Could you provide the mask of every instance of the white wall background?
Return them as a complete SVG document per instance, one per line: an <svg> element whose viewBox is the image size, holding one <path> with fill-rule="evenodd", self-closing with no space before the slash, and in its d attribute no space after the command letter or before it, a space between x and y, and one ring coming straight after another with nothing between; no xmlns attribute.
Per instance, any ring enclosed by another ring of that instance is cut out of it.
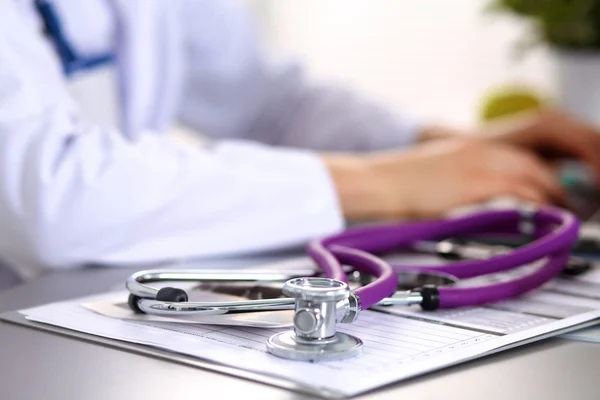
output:
<svg viewBox="0 0 600 400"><path fill-rule="evenodd" d="M485 0L254 0L270 42L276 51L299 58L317 79L331 79L351 86L394 107L400 107L418 117L430 120L460 124L471 124L476 121L479 102L486 91L495 86L513 83L527 84L550 93L553 89L552 64L549 56L542 48L531 52L524 60L516 61L514 57L514 44L526 31L521 23L506 17L484 13Z"/></svg>

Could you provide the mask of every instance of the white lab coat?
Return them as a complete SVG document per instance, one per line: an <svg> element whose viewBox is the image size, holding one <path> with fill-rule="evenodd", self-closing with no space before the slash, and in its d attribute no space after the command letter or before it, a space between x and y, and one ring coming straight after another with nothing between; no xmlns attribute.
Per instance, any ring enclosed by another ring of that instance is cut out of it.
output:
<svg viewBox="0 0 600 400"><path fill-rule="evenodd" d="M345 91L309 83L297 67L276 65L268 61L259 49L251 20L234 2L218 0L54 0L71 43L82 53L94 54L109 47L117 51L120 82L122 125L119 129L102 129L87 122L69 93L55 53L41 31L31 0L2 0L0 6L0 256L25 277L35 274L42 266L60 268L92 263L121 265L192 257L228 255L271 250L304 244L307 240L342 229L343 222L332 181L314 150L371 150L402 146L413 141L415 125ZM216 140L205 147L186 147L161 134L177 119Z"/></svg>

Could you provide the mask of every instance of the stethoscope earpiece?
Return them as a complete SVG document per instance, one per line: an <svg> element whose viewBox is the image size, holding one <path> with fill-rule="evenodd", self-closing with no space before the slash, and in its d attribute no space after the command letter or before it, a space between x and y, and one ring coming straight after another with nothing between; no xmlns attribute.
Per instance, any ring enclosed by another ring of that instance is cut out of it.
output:
<svg viewBox="0 0 600 400"><path fill-rule="evenodd" d="M155 300L163 302L175 303L188 302L189 298L186 291L182 289L178 288L170 287L165 287L158 290L156 294ZM128 298L128 305L135 313L139 314L143 314L145 312L139 307L139 302L142 298L131 293Z"/></svg>
<svg viewBox="0 0 600 400"><path fill-rule="evenodd" d="M156 295L156 300L160 301L169 302L187 302L189 299L187 294L185 290L179 288L169 287L164 287L159 290Z"/></svg>
<svg viewBox="0 0 600 400"><path fill-rule="evenodd" d="M139 300L140 302L141 298L135 295L130 293L128 297L128 305L133 312L137 314L144 314L144 312L140 309L139 304Z"/></svg>

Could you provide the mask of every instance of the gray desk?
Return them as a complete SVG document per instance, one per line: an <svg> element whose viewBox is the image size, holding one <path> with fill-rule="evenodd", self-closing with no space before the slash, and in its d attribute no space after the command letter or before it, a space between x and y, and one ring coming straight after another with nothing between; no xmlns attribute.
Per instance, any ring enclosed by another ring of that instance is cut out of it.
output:
<svg viewBox="0 0 600 400"><path fill-rule="evenodd" d="M196 368L189 367L7 323L0 322L0 399L59 399L63 400L102 399L122 400L143 399L212 399L232 398L255 399L306 398L295 393L253 382ZM542 399L600 399L600 345L551 339L475 361L380 390L361 397L365 399ZM129 269L88 269L49 274L25 285L0 293L0 312L19 309L43 303L77 297L103 291L123 281L133 271Z"/></svg>

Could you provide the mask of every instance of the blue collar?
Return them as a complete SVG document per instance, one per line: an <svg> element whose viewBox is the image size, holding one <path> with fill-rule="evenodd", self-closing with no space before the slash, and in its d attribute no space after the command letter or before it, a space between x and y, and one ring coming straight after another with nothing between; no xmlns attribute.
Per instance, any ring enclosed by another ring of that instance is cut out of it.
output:
<svg viewBox="0 0 600 400"><path fill-rule="evenodd" d="M78 54L69 43L61 29L61 23L51 0L35 0L35 5L43 21L45 32L52 42L61 61L65 75L71 76L78 72L95 68L103 65L112 63L115 57L111 54L91 57L84 57Z"/></svg>

